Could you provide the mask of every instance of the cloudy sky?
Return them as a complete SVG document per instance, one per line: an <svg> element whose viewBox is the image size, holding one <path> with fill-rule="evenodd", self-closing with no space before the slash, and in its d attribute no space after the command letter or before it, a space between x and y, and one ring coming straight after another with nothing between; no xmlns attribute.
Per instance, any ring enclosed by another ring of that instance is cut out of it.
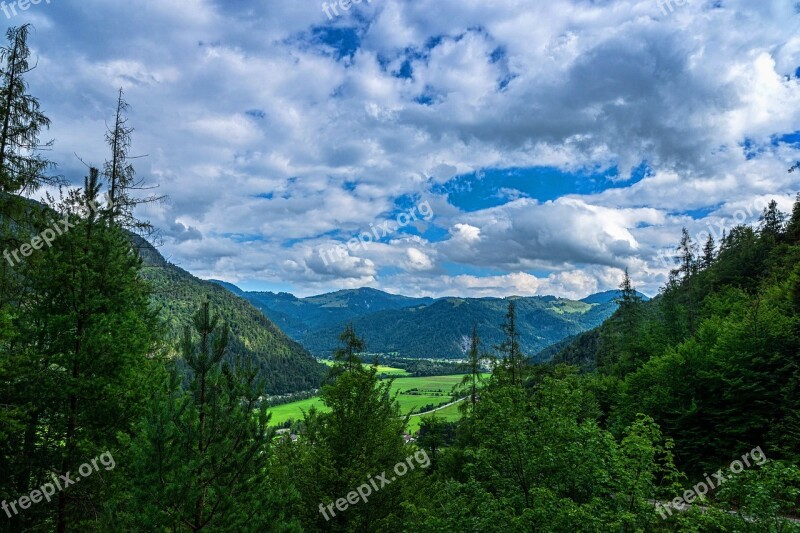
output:
<svg viewBox="0 0 800 533"><path fill-rule="evenodd" d="M200 277L224 279L251 290L289 291L302 296L364 285L410 295L491 296L549 294L576 298L616 286L627 266L641 291L653 295L666 278L665 253L677 243L683 226L702 239L738 222L757 223L759 209L772 197L787 211L800 184L786 169L800 157L800 6L789 0L365 0L347 10L322 6L319 0L45 0L24 10L6 0L6 25L34 24L31 43L39 65L27 80L52 122L53 158L60 174L77 184L86 170L76 156L99 166L107 155L102 139L113 112L117 89L124 88L131 110L138 170L170 198L141 212L161 230L165 257ZM335 249L358 235L368 244Z"/></svg>

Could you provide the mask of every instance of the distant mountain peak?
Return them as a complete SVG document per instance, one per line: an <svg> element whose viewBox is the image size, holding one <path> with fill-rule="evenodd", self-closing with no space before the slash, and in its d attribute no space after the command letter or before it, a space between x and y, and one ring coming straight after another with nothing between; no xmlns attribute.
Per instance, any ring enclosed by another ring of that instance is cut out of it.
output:
<svg viewBox="0 0 800 533"><path fill-rule="evenodd" d="M602 304L611 303L620 297L621 290L616 289L605 291L593 294L579 301L589 304ZM643 301L647 301L651 299L644 294L637 291L637 293Z"/></svg>

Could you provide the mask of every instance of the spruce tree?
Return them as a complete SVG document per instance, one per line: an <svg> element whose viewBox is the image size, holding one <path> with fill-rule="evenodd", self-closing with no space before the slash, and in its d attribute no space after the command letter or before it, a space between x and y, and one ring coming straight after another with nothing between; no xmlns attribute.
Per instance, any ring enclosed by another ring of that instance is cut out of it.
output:
<svg viewBox="0 0 800 533"><path fill-rule="evenodd" d="M702 266L704 269L708 269L713 265L715 258L716 243L710 234L703 248Z"/></svg>
<svg viewBox="0 0 800 533"><path fill-rule="evenodd" d="M481 368L480 337L478 336L477 325L473 325L467 357L467 362L460 367L466 372L460 384L463 392L467 394L467 400L459 407L463 412L468 410L473 412L478 399L478 392L482 381Z"/></svg>
<svg viewBox="0 0 800 533"><path fill-rule="evenodd" d="M512 384L519 385L523 382L524 377L525 363L524 356L522 353L519 340L519 333L516 323L516 304L513 300L509 300L508 309L502 328L506 338L496 348L502 355L501 373L505 375Z"/></svg>
<svg viewBox="0 0 800 533"><path fill-rule="evenodd" d="M370 495L368 503L353 505L344 512L326 507L384 472L393 477L392 468L410 454L402 438L407 421L401 416L395 393L391 392L392 380L378 380L376 364L365 368L353 358L339 361L335 367L342 367L339 372L333 372L333 382L322 387L320 397L330 411L323 414L313 407L303 420L303 429L297 443L285 445L297 447L293 481L303 500L302 509L310 511L302 517L305 530L346 531L380 531L393 527L390 518L400 500L399 492L404 486L413 488L417 471L409 473ZM346 335L351 339L359 338L349 326Z"/></svg>
<svg viewBox="0 0 800 533"><path fill-rule="evenodd" d="M790 243L795 244L800 243L800 193L798 193L793 208L791 216L786 227L786 235Z"/></svg>
<svg viewBox="0 0 800 533"><path fill-rule="evenodd" d="M771 200L768 205L763 211L759 220L759 230L762 237L767 236L774 240L778 240L784 228L784 224L786 215L779 210L775 200Z"/></svg>
<svg viewBox="0 0 800 533"><path fill-rule="evenodd" d="M256 380L256 371L246 364L225 361L229 338L229 327L213 314L206 300L195 315L191 326L186 327L181 345L182 361L189 376L188 390L183 388L180 365L173 366L171 376L160 389L134 443L131 460L134 465L135 510L129 518L132 528L143 530L187 529L192 531L211 530L265 530L273 517L260 501L267 492L266 478L272 432L268 427L269 418L265 404L259 401L264 385Z"/></svg>
<svg viewBox="0 0 800 533"><path fill-rule="evenodd" d="M131 108L124 97L123 89L119 89L113 127L108 130L105 139L107 144L111 151L111 158L104 165L104 175L108 185L109 205L109 215L113 220L129 230L142 234L149 235L153 233L154 229L150 223L136 218L133 213L137 205L160 201L163 197L155 195L139 198L138 191L153 189L144 185L144 180L137 181L134 167L131 160L135 158L129 155L132 144L132 136L134 129L128 125L128 119L127 114Z"/></svg>
<svg viewBox="0 0 800 533"><path fill-rule="evenodd" d="M132 250L127 235L98 215L96 207L99 188L97 172L93 170L82 191L74 191L55 207L60 236L51 228L51 247L43 247L26 258L26 295L16 320L18 336L11 349L15 376L11 399L22 414L21 429L9 445L18 452L11 473L17 494L25 494L51 480L52 475L75 474L78 467L103 453L117 451L143 411L148 381L158 366L154 358L159 329L149 303L149 291L139 276L141 261ZM59 493L52 503L39 505L15 519L25 526L46 525L59 532L78 528L100 515L111 497L104 485L113 473L97 474Z"/></svg>
<svg viewBox="0 0 800 533"><path fill-rule="evenodd" d="M28 94L25 76L33 70L29 63L30 53L27 42L30 26L26 25L9 28L6 33L8 45L0 49L0 61L4 62L0 77L0 148L0 192L10 194L33 192L48 180L43 174L52 164L40 155L40 150L51 144L39 141L39 136L43 129L49 128L50 120L41 112L38 99Z"/></svg>
<svg viewBox="0 0 800 533"><path fill-rule="evenodd" d="M360 367L363 361L358 354L363 353L365 348L365 343L363 339L358 336L352 324L349 324L339 337L341 345L334 353L334 360L344 364L343 369L351 372Z"/></svg>

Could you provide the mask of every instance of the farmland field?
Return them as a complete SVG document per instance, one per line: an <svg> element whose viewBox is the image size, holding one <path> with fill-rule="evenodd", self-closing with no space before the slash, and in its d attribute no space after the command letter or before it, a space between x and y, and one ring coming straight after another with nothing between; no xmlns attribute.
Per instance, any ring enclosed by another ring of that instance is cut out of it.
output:
<svg viewBox="0 0 800 533"><path fill-rule="evenodd" d="M450 401L452 388L459 383L463 376L459 375L452 375L448 376L410 377L402 377L394 378L392 392L399 392L397 397L402 415L417 411L427 406L436 406ZM308 411L313 405L322 410L327 410L319 398L311 398L273 407L268 410L272 413L271 424L276 426L281 425L290 419L299 420L303 417L303 411ZM458 418L458 406L454 405L436 413L438 416L442 416L449 420L454 420ZM412 417L409 423L411 429L415 432L419 425L420 417Z"/></svg>
<svg viewBox="0 0 800 533"><path fill-rule="evenodd" d="M384 365L378 365L377 372L380 376L381 374L395 376L399 377L408 375L408 372L404 369L392 367ZM320 359L319 362L329 367L332 367L334 362L329 359ZM366 363L362 363L367 367L372 365Z"/></svg>

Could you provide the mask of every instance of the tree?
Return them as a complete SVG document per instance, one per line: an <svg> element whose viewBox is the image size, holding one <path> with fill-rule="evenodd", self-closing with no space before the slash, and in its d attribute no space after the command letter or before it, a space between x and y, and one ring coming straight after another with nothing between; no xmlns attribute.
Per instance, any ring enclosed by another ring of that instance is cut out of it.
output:
<svg viewBox="0 0 800 533"><path fill-rule="evenodd" d="M1 403L14 405L20 413L20 431L3 446L14 455L7 473L0 478L15 480L15 493L25 494L51 480L53 474L64 475L106 451L118 450L144 410L148 384L159 366L154 356L159 328L150 306L148 289L140 277L141 261L132 250L127 235L97 214L98 172L93 169L82 190L75 190L54 207L64 226L72 227L53 240L50 247L27 257L25 294L13 320L17 334L10 350L14 374L11 388L0 391ZM55 506L42 506L17 518L27 527L38 522L58 531L81 528L81 524L98 516L110 497L103 483L103 478L94 476L57 494Z"/></svg>
<svg viewBox="0 0 800 533"><path fill-rule="evenodd" d="M30 26L26 24L20 27L13 27L7 30L8 45L0 50L0 60L6 62L0 76L0 116L2 120L0 127L0 192L14 194L34 191L47 181L43 173L52 164L39 154L41 149L48 147L51 143L42 144L38 139L42 129L48 129L51 121L41 112L38 99L28 94L25 75L33 70L29 63L30 52L27 43Z"/></svg>
<svg viewBox="0 0 800 533"><path fill-rule="evenodd" d="M695 273L697 268L697 263L696 259L697 253L697 246L693 241L687 229L683 227L681 240L676 250L679 255L679 267L671 272L677 278L685 280Z"/></svg>
<svg viewBox="0 0 800 533"><path fill-rule="evenodd" d="M800 243L800 193L798 193L793 208L791 216L787 224L786 232L789 242L795 244Z"/></svg>
<svg viewBox="0 0 800 533"><path fill-rule="evenodd" d="M467 395L468 400L463 406L463 410L471 409L473 412L478 399L478 392L482 381L481 368L480 340L478 334L477 325L474 325L471 336L467 362L462 367L466 372L460 384L464 389Z"/></svg>
<svg viewBox="0 0 800 533"><path fill-rule="evenodd" d="M132 453L135 466L135 487L138 509L132 518L136 529L155 530L186 528L192 531L211 530L264 530L271 521L270 513L258 502L266 491L266 470L272 432L268 428L269 417L264 404L258 401L264 386L256 381L256 372L246 364L226 362L225 357L229 340L229 327L211 314L210 303L206 300L195 315L191 327L187 326L181 344L182 360L188 368L190 379L188 390L182 389L180 373L174 366L170 378L160 390L149 416L142 424Z"/></svg>
<svg viewBox="0 0 800 533"><path fill-rule="evenodd" d="M708 269L713 265L715 258L716 243L710 234L703 248L703 255L701 264L704 269Z"/></svg>
<svg viewBox="0 0 800 533"><path fill-rule="evenodd" d="M640 327L642 318L641 313L642 298L634 287L627 268L620 286L618 296L615 300L619 307L612 320L618 326L618 335L611 339L607 334L603 339L607 349L612 352L610 359L607 363L617 363L617 371L620 376L635 369L641 362L644 350L640 349L641 340Z"/></svg>
<svg viewBox="0 0 800 533"><path fill-rule="evenodd" d="M7 34L8 44L0 49L0 62L2 66L0 73L0 249L16 249L26 241L25 235L33 228L38 210L17 195L33 192L46 183L57 183L56 179L45 177L44 172L52 165L40 152L52 144L39 141L39 134L50 125L49 119L41 112L38 99L28 94L25 76L34 69L29 65L30 52L27 42L30 25L9 28ZM0 265L0 308L9 303L22 291L19 283L23 274L3 261Z"/></svg>
<svg viewBox="0 0 800 533"><path fill-rule="evenodd" d="M334 361L345 363L345 369L351 372L362 365L362 361L358 354L363 352L365 348L365 341L357 335L352 324L349 324L339 337L342 346L334 352Z"/></svg>
<svg viewBox="0 0 800 533"><path fill-rule="evenodd" d="M779 210L775 200L771 200L768 205L763 211L759 220L759 230L762 236L768 236L775 240L778 239L783 230L786 217L786 215Z"/></svg>
<svg viewBox="0 0 800 533"><path fill-rule="evenodd" d="M371 494L368 504L355 505L342 512L334 507L326 507L383 472L390 474L393 467L409 454L402 437L407 421L401 416L395 394L391 394L392 380L377 380L377 364L367 367L362 366L356 357L340 359L336 366L346 366L341 372L334 372L332 382L323 386L320 397L330 412L323 413L312 407L303 420L304 429L297 443L285 445L297 447L292 481L302 498L302 508L312 511L302 517L304 528L308 530L343 531L377 531L389 528L396 505L400 502L399 494L403 487L414 488L416 473L410 473L395 483L390 484ZM352 340L359 338L349 325L343 337Z"/></svg>
<svg viewBox="0 0 800 533"><path fill-rule="evenodd" d="M501 353L503 358L501 372L506 375L512 384L521 385L523 378L525 363L519 341L519 333L516 324L516 305L514 301L510 299L506 317L502 328L505 335L505 339L496 349Z"/></svg>
<svg viewBox="0 0 800 533"><path fill-rule="evenodd" d="M159 201L164 197L153 195L143 198L135 196L135 191L152 189L144 185L144 180L136 181L135 172L129 153L132 143L132 134L134 129L128 125L127 113L130 108L124 97L124 91L120 88L118 97L113 127L108 130L105 137L106 142L111 150L111 159L105 163L104 174L108 183L109 195L109 216L115 221L124 227L139 233L149 234L153 233L153 227L149 222L136 219L134 215L134 209L141 204Z"/></svg>

